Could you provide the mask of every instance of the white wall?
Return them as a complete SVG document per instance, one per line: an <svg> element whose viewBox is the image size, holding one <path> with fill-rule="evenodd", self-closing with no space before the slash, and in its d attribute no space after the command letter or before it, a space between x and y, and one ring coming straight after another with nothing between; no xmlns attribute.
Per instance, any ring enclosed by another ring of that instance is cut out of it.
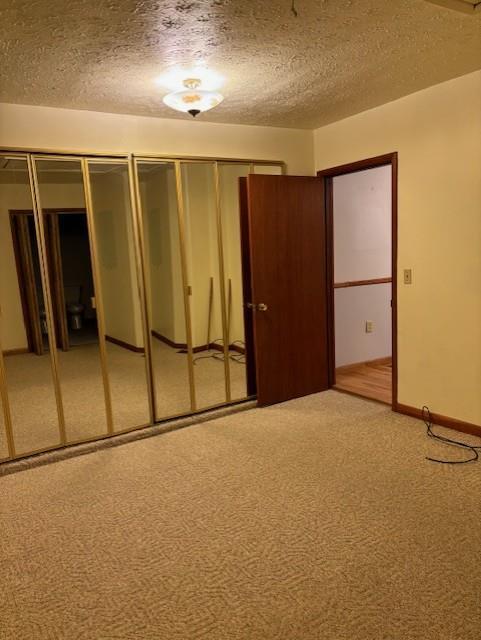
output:
<svg viewBox="0 0 481 640"><path fill-rule="evenodd" d="M168 339L178 344L186 344L185 317L177 209L177 198L174 168L172 164L153 166L148 164L149 170L140 172L140 186L141 194L147 270L147 288L149 292L150 313L152 324L152 329Z"/></svg>
<svg viewBox="0 0 481 640"><path fill-rule="evenodd" d="M427 404L436 413L481 425L481 100L481 70L438 85L377 108L321 128L315 131L316 170L396 151L399 159L398 315L399 402L417 408ZM402 273L403 268L413 268L413 285L403 285Z"/></svg>
<svg viewBox="0 0 481 640"><path fill-rule="evenodd" d="M388 357L392 355L391 305L391 284L378 284L356 287L335 289L335 355L336 367ZM365 333L365 324L366 320L373 322L373 333Z"/></svg>
<svg viewBox="0 0 481 640"><path fill-rule="evenodd" d="M91 172L92 196L98 252L98 259L102 292L106 335L138 347L143 347L143 336L135 252L129 194L127 167L120 172L98 173Z"/></svg>
<svg viewBox="0 0 481 640"><path fill-rule="evenodd" d="M386 166L336 177L333 181L334 228L334 260L335 282L343 282L387 277L391 277L391 166Z"/></svg>
<svg viewBox="0 0 481 640"><path fill-rule="evenodd" d="M194 163L182 165L182 179L185 219L187 264L189 285L193 288L190 298L193 342L194 347L206 344L209 324L209 305L211 282L212 278L212 305L210 317L210 341L223 340L222 319L218 241L217 234L215 180L213 164Z"/></svg>
<svg viewBox="0 0 481 640"><path fill-rule="evenodd" d="M337 177L333 181L334 270L335 283L391 277L391 167L387 166ZM373 285L341 288L335 290L335 359L336 367L388 357L392 354L391 335L391 284L377 284ZM373 333L365 333L366 320L373 323Z"/></svg>
<svg viewBox="0 0 481 640"><path fill-rule="evenodd" d="M3 350L23 349L27 347L27 340L23 317L21 301L10 223L9 210L14 209L32 209L30 193L28 182L22 179L25 175L19 174L19 184L0 182L0 303L1 307L0 326L0 342Z"/></svg>
<svg viewBox="0 0 481 640"><path fill-rule="evenodd" d="M314 166L313 141L312 131L298 129L207 123L199 119L176 120L22 105L0 104L0 146L62 150L120 153L131 152L170 155L204 156L256 160L286 161L289 174L312 175Z"/></svg>

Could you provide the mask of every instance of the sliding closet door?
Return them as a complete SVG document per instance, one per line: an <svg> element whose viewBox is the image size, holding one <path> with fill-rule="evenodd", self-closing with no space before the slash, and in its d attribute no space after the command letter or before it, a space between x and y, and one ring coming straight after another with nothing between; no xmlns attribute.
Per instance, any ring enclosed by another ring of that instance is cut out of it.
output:
<svg viewBox="0 0 481 640"><path fill-rule="evenodd" d="M155 421L189 413L195 409L195 396L192 384L193 374L190 332L188 316L187 284L185 278L185 251L181 239L182 224L179 215L178 188L175 163L171 162L135 160L138 199L140 207L142 252L147 294L147 305L155 404Z"/></svg>
<svg viewBox="0 0 481 640"><path fill-rule="evenodd" d="M244 399L249 395L248 391L246 365L249 354L246 343L246 335L244 323L243 261L242 257L240 215L239 206L239 178L245 178L251 171L251 166L233 163L218 163L220 202L223 248L225 289L227 312L227 342L229 346L231 397L233 401Z"/></svg>
<svg viewBox="0 0 481 640"><path fill-rule="evenodd" d="M227 315L222 246L222 232L220 216L217 167L214 162L182 162L181 167L183 210L185 221L185 244L187 256L187 272L194 357L194 374L197 410L231 401L229 352L227 342Z"/></svg>
<svg viewBox="0 0 481 640"><path fill-rule="evenodd" d="M12 431L12 455L19 455L60 445L64 441L60 429L58 408L60 399L54 380L55 360L53 356L55 344L50 328L48 284L41 255L42 238L40 220L34 205L30 183L30 166L27 157L13 156L0 156L0 343L2 351L0 382L3 376L6 386L3 395L2 405L8 404L7 410ZM5 412L3 412L3 427L5 427Z"/></svg>
<svg viewBox="0 0 481 640"><path fill-rule="evenodd" d="M7 459L12 455L11 444L9 445L7 431L7 421L6 416L8 417L7 411L8 403L6 382L4 376L4 368L3 355L1 351L1 344L0 346L0 461Z"/></svg>
<svg viewBox="0 0 481 640"><path fill-rule="evenodd" d="M57 320L53 329L55 336L49 331L52 350L57 361L63 405L66 438L69 443L112 433L110 397L106 364L105 334L97 266L94 261L92 223L85 199L85 161L66 159L34 158L36 174L39 208L41 212L40 222L44 234L48 235L46 245L46 264L52 290L61 289L62 295L53 297L52 313ZM59 317L68 328L68 347L59 348L61 339Z"/></svg>
<svg viewBox="0 0 481 640"><path fill-rule="evenodd" d="M114 431L121 431L150 423L147 363L144 335L144 324L138 266L138 256L134 232L129 175L129 167L127 161L88 160L88 168L96 258L99 276L104 320L108 371L110 387Z"/></svg>

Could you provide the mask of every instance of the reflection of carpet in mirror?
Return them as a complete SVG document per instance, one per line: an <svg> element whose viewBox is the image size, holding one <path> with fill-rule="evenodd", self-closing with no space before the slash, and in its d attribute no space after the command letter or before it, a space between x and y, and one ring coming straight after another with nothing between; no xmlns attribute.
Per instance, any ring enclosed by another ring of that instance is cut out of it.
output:
<svg viewBox="0 0 481 640"><path fill-rule="evenodd" d="M190 412L190 400L188 380L188 356L180 350L170 347L161 341L153 339L153 358L156 387L158 413L160 417ZM198 408L214 406L225 402L225 370L221 352L206 351L195 354L194 376L195 380L196 398ZM230 361L230 371L232 395L233 400L246 398L246 371L245 364Z"/></svg>
<svg viewBox="0 0 481 640"><path fill-rule="evenodd" d="M52 381L49 355L23 354L5 357L16 452L22 453L59 445L56 404ZM61 386L68 440L73 441L107 434L103 388L98 345L85 345L66 352L58 351ZM107 342L107 352L114 424L114 430L119 431L149 423L149 415L144 356ZM190 401L187 362L187 357L155 339L153 353L158 411L160 418L190 412ZM225 402L224 365L222 361L211 358L198 362L194 368L199 408ZM231 363L232 397L238 399L245 397L245 365ZM0 436L0 458L6 455L5 438Z"/></svg>

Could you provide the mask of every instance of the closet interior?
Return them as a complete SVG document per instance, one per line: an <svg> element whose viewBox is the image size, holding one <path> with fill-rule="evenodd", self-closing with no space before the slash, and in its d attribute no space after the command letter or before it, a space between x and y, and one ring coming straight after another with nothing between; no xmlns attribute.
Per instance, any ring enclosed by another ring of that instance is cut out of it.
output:
<svg viewBox="0 0 481 640"><path fill-rule="evenodd" d="M2 461L81 442L94 440L246 399L255 395L255 381L249 380L247 361L252 353L246 346L243 264L239 202L239 179L251 173L282 174L282 162L267 162L126 156L55 155L51 153L4 152L0 157L0 454Z"/></svg>

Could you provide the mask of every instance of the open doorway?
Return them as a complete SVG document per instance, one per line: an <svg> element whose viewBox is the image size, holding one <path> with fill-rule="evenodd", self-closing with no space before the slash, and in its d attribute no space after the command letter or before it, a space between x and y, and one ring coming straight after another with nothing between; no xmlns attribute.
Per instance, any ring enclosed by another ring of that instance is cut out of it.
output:
<svg viewBox="0 0 481 640"><path fill-rule="evenodd" d="M98 342L98 334L87 220L85 209L67 209L63 210L44 210L44 231L48 271L51 289L52 305L56 342L63 351L67 351L73 346ZM41 356L48 348L48 330L41 277L41 271L33 212L26 210L10 211L13 245L16 261L18 278L29 351Z"/></svg>
<svg viewBox="0 0 481 640"><path fill-rule="evenodd" d="M397 154L392 154L318 172L326 181L326 212L328 225L329 309L330 321L329 350L330 387L391 405L396 405L397 387L396 284L397 222Z"/></svg>
<svg viewBox="0 0 481 640"><path fill-rule="evenodd" d="M64 350L74 346L98 343L97 321L87 219L85 210L76 210L58 211L48 210L44 212L48 261L51 283L57 341Z"/></svg>

